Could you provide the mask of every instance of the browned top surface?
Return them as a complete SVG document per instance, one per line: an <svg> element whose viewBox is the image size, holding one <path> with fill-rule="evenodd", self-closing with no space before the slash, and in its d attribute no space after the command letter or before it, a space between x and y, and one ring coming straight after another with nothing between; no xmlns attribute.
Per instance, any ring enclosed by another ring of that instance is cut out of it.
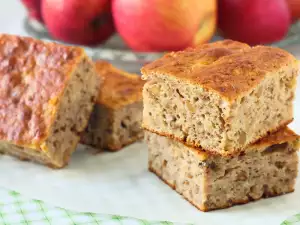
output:
<svg viewBox="0 0 300 225"><path fill-rule="evenodd" d="M207 44L201 45L195 48L190 48L184 51L175 52L169 53L157 60L149 64L142 68L143 78L147 79L148 76L171 76L181 80L196 84L215 91L226 98L232 100L255 86L264 78L267 73L277 70L286 65L298 68L297 61L291 54L281 49L272 47L258 46L251 48L247 45L239 42L228 40Z"/></svg>
<svg viewBox="0 0 300 225"><path fill-rule="evenodd" d="M284 127L279 130L278 131L271 134L266 137L263 138L257 142L252 145L254 147L264 146L268 146L276 144L281 144L281 143L294 141L300 138L300 136L295 133L290 129L288 127Z"/></svg>
<svg viewBox="0 0 300 225"><path fill-rule="evenodd" d="M0 34L0 140L7 141L19 145L34 148L39 148L39 145L47 138L59 100L68 79L71 73L76 67L76 65L84 53L83 49L75 47L68 47L52 43L47 43L29 38L13 36L12 35Z"/></svg>
<svg viewBox="0 0 300 225"><path fill-rule="evenodd" d="M110 64L106 62L102 61L98 61L96 64L96 68L99 74L103 79L102 87L97 101L98 104L103 104L110 108L117 108L142 100L142 90L144 83L140 76L134 74L130 74L123 71L117 69Z"/></svg>

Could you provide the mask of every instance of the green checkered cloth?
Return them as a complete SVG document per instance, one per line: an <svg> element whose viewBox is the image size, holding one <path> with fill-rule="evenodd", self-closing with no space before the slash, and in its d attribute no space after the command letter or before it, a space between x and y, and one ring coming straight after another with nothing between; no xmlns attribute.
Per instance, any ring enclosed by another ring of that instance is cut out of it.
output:
<svg viewBox="0 0 300 225"><path fill-rule="evenodd" d="M54 207L39 200L35 200L29 199L14 191L10 191L2 188L0 188L0 225L12 225L16 224L27 225L83 225L150 225L189 225L187 224L174 223L165 221L157 222L113 215L109 215L90 213L81 213L72 211L57 207ZM281 223L281 225L300 225L300 213L292 217Z"/></svg>
<svg viewBox="0 0 300 225"><path fill-rule="evenodd" d="M167 222L168 221L155 222L132 218L125 217L114 215L106 215L90 213L80 213L72 211L67 210L62 208L54 207L43 202L39 200L33 200L26 198L18 193L14 191L10 191L5 189L0 188L0 225L12 225L16 224L27 225L81 225L85 224L90 225L183 225L183 224Z"/></svg>
<svg viewBox="0 0 300 225"><path fill-rule="evenodd" d="M293 216L294 217L289 218L282 223L281 225L300 225L300 213Z"/></svg>

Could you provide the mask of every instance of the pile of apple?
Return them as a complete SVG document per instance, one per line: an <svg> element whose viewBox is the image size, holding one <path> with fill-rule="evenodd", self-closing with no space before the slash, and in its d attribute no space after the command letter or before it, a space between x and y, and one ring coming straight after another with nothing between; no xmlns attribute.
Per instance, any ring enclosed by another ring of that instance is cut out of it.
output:
<svg viewBox="0 0 300 225"><path fill-rule="evenodd" d="M194 46L207 41L212 37L215 31L216 22L223 37L248 43L252 45L259 44L267 44L280 40L285 37L291 24L300 17L300 0L21 0L28 10L30 18L37 20L45 25L52 36L56 39L75 44L92 45L101 44L117 31L130 48L136 51L158 51L179 50L190 46Z"/></svg>

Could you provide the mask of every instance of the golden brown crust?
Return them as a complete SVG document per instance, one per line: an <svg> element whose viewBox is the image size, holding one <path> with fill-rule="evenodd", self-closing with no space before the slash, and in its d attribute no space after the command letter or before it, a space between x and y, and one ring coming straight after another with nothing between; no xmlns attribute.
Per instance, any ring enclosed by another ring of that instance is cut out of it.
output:
<svg viewBox="0 0 300 225"><path fill-rule="evenodd" d="M72 72L75 70L78 63L85 55L84 50L78 47L69 47L53 43L46 43L35 39L4 34L0 34L0 86L0 140L4 140L20 146L26 146L34 149L38 149L41 143L48 137L50 128L54 118L60 98Z"/></svg>
<svg viewBox="0 0 300 225"><path fill-rule="evenodd" d="M213 211L215 210L224 209L237 205L248 204L246 203L257 201L263 198L267 198L279 196L285 194L294 192L294 189L292 189L288 192L275 193L267 192L263 194L260 198L256 199L250 198L248 196L247 200L235 201L227 202L229 203L225 206L217 208L213 208L213 209L208 208L204 205L198 206L196 205L192 202L185 196L181 193L177 192L176 187L161 177L161 175L159 175L149 164L149 171L157 175L157 177L183 197L188 202L199 210L205 212Z"/></svg>
<svg viewBox="0 0 300 225"><path fill-rule="evenodd" d="M143 129L161 136L164 136L175 140L180 142L186 146L188 147L203 160L208 157L211 156L216 156L229 157L233 157L238 155L243 154L248 150L257 149L255 150L261 149L262 151L264 147L267 147L276 144L280 144L286 142L292 142L297 140L299 141L300 140L300 136L295 133L286 126L286 125L290 123L292 121L288 121L278 127L272 134L272 131L269 135L250 145L243 151L237 150L235 152L231 153L222 152L216 151L212 149L208 150L205 150L199 147L193 146L190 145L185 142L184 141L169 134L158 132L147 127L143 126Z"/></svg>
<svg viewBox="0 0 300 225"><path fill-rule="evenodd" d="M300 137L300 136L296 134L296 133L286 126L277 131L269 134L267 137L264 137L258 141L253 144L253 146L268 146L276 144L280 144L286 142L292 142L299 139Z"/></svg>
<svg viewBox="0 0 300 225"><path fill-rule="evenodd" d="M95 63L98 74L103 78L102 88L96 103L101 104L114 109L139 101L142 101L142 89L145 82L141 78L139 75L127 73L116 68L111 65L110 63L102 61L98 61Z"/></svg>
<svg viewBox="0 0 300 225"><path fill-rule="evenodd" d="M239 42L228 40L207 44L199 46L193 49L190 48L184 51L168 53L163 57L145 66L141 70L144 78L151 76L169 76L187 82L192 83L211 90L217 93L230 101L235 99L244 93L250 90L254 87L268 74L276 71L283 67L288 66L298 69L298 61L290 54L282 49L264 46L258 46L251 48L247 45Z"/></svg>

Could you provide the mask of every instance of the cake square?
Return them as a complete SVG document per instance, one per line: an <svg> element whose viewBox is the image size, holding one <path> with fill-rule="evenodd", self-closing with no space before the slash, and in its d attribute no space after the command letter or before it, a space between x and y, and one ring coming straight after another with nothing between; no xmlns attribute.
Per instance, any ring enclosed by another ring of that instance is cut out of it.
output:
<svg viewBox="0 0 300 225"><path fill-rule="evenodd" d="M297 176L298 166L298 161L299 137L287 128L283 128L278 131L262 139L258 142L247 147L243 153L232 156L222 156L204 152L200 149L189 147L175 140L149 132L145 132L145 137L149 150L149 170L153 172L167 184L181 195L196 207L202 211L207 211L225 208L238 204L243 204L253 200L280 195L294 191L295 180Z"/></svg>
<svg viewBox="0 0 300 225"><path fill-rule="evenodd" d="M203 148L207 151L220 153L224 155L233 154L243 149L248 145L255 142L269 133L275 131L289 123L293 120L293 102L296 85L296 78L298 74L298 62L291 54L278 48L262 46L251 47L239 42L226 40L199 46L182 51L169 53L163 57L147 65L142 68L143 79L147 80L143 90L144 111L143 116L143 127L147 130L183 141L192 146Z"/></svg>
<svg viewBox="0 0 300 225"><path fill-rule="evenodd" d="M115 151L142 138L143 136L143 129L141 128L143 104L142 101L142 90L144 82L139 75L127 73L118 69L106 62L102 61L95 62L99 76L103 78L102 88L98 97L96 104L85 133L82 138L82 142L100 149L105 149Z"/></svg>
<svg viewBox="0 0 300 225"><path fill-rule="evenodd" d="M54 43L48 43L30 38L11 35L0 34L0 142L0 152L16 156L21 159L36 161L55 168L61 168L68 164L70 156L75 149L80 137L80 133L85 129L100 87L100 79L91 60L87 56L83 48L66 46Z"/></svg>

